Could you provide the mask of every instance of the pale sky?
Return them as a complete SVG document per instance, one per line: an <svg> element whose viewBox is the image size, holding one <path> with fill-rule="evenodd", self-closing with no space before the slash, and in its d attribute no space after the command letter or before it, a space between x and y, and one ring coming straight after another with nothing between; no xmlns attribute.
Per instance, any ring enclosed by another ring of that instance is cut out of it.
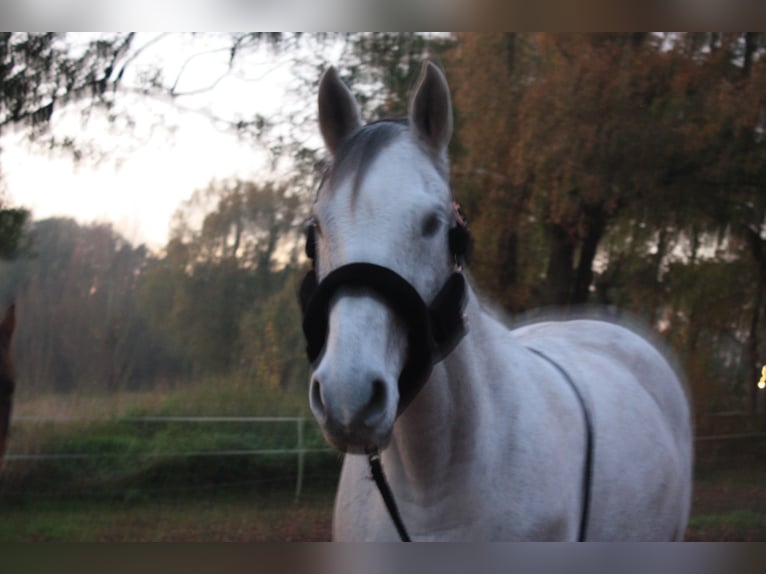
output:
<svg viewBox="0 0 766 574"><path fill-rule="evenodd" d="M244 178L256 177L258 160L257 150L250 150L233 138L204 125L184 126L178 130L175 143L164 140L150 142L127 157L118 165L109 159L95 166L86 161L79 165L65 157L56 157L31 149L28 144L13 145L3 141L2 169L10 204L31 208L35 220L60 215L71 216L83 223L109 221L132 242L146 242L154 247L163 246L167 239L169 219L182 201L212 180L238 176Z"/></svg>
<svg viewBox="0 0 766 574"><path fill-rule="evenodd" d="M118 128L116 134L111 134L107 123L93 117L84 128L77 113L55 114L52 123L56 134L74 135L80 140L91 140L100 147L114 151L98 166L87 160L76 166L67 156L49 154L28 144L21 133L6 133L0 141L2 177L9 204L31 209L35 220L60 215L73 217L83 223L109 221L132 242L145 242L156 248L163 246L167 239L170 218L181 202L214 179L235 177L263 180L272 178L264 153L251 143L245 143L223 128L217 128L208 118L193 112L182 112L159 101L124 99L125 103L138 121L132 135ZM268 116L284 104L291 71L287 62L280 63L272 54L256 53L246 59L241 69L219 81L225 71L227 52L221 51L188 60L178 87L185 92L216 84L214 88L199 95L181 98L180 103L188 109L205 108L222 117L251 117L257 113ZM168 70L168 79L171 83L190 54L225 45L225 38L212 36L204 48L185 39L164 38L132 65L131 72L154 62ZM152 128L152 119L159 116L175 129Z"/></svg>

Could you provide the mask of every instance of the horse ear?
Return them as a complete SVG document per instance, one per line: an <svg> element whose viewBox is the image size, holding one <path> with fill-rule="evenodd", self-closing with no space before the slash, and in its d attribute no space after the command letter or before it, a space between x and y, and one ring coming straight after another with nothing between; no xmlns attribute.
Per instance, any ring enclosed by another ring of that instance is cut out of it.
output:
<svg viewBox="0 0 766 574"><path fill-rule="evenodd" d="M444 75L435 64L427 60L423 66L420 78L410 104L409 123L414 133L436 153L444 153L452 135L453 123L451 101L448 84Z"/></svg>
<svg viewBox="0 0 766 574"><path fill-rule="evenodd" d="M0 333L9 341L12 335L15 328L15 304L11 304L7 309L3 318L0 322Z"/></svg>
<svg viewBox="0 0 766 574"><path fill-rule="evenodd" d="M334 155L341 143L362 126L358 105L353 95L340 78L334 67L330 67L324 74L320 82L318 97L319 119L320 130L328 151Z"/></svg>

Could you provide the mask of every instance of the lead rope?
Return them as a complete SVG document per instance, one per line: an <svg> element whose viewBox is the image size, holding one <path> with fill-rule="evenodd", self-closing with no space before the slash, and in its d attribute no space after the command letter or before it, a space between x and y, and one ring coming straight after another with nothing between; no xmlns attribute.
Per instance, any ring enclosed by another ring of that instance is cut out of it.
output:
<svg viewBox="0 0 766 574"><path fill-rule="evenodd" d="M566 370L561 367L558 363L541 351L531 347L527 347L527 349L544 359L561 373L574 392L579 402L583 412L586 431L586 448L583 475L583 494L582 511L578 537L578 541L582 542L586 541L587 535L587 529L589 518L591 495L593 468L593 426L590 412L580 390L576 385Z"/></svg>
<svg viewBox="0 0 766 574"><path fill-rule="evenodd" d="M374 480L380 492L390 516L396 528L402 542L412 542L402 520L392 492L386 480L382 466L379 452L376 447L367 452L368 458L373 480Z"/></svg>
<svg viewBox="0 0 766 574"><path fill-rule="evenodd" d="M578 542L584 542L587 538L587 528L589 520L593 467L593 426L589 410L580 391L566 370L544 353L532 347L526 348L545 360L561 373L574 392L579 402L583 412L586 429L586 448L584 464L583 493L582 511L578 535ZM412 542L401 517L392 492L386 480L382 466L378 449L374 447L367 452L372 477L381 495L402 542ZM763 371L766 372L766 365Z"/></svg>

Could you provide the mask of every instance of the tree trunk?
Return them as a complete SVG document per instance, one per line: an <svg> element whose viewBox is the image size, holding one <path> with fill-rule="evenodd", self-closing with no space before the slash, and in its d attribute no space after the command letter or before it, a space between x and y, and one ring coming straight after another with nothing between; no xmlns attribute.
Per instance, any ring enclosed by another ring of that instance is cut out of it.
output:
<svg viewBox="0 0 766 574"><path fill-rule="evenodd" d="M756 292L748 339L747 353L748 371L748 409L751 414L757 414L758 391L756 383L760 376L761 359L758 354L759 348L759 339L760 317L763 305L763 295L766 290L766 242L761 237L758 231L746 228L745 233L750 245L750 251L758 268Z"/></svg>
<svg viewBox="0 0 766 574"><path fill-rule="evenodd" d="M749 332L747 350L748 378L747 385L748 411L750 415L757 415L758 390L756 383L760 375L760 365L758 353L759 341L758 334L763 297L763 291L766 290L766 281L760 281L756 293Z"/></svg>
<svg viewBox="0 0 766 574"><path fill-rule="evenodd" d="M746 32L744 35L744 42L745 44L744 49L742 73L744 78L749 78L751 73L753 58L757 46L756 43L756 39L757 33L753 32Z"/></svg>
<svg viewBox="0 0 766 574"><path fill-rule="evenodd" d="M553 224L548 227L550 242L550 253L548 263L544 293L544 303L550 305L565 305L569 302L573 278L573 266L575 245L571 236L561 225Z"/></svg>
<svg viewBox="0 0 766 574"><path fill-rule="evenodd" d="M582 304L587 302L593 277L593 263L598 247L606 228L606 216L600 207L586 209L586 223L587 227L586 234L582 241L577 269L571 299L571 304Z"/></svg>
<svg viewBox="0 0 766 574"><path fill-rule="evenodd" d="M500 258L497 279L498 279L497 286L499 293L505 293L510 295L509 300L504 301L504 306L507 312L517 312L522 310L517 307L514 294L518 285L518 236L515 230L507 228L500 234L498 251Z"/></svg>
<svg viewBox="0 0 766 574"><path fill-rule="evenodd" d="M662 268L662 263L670 246L670 239L668 230L664 225L660 227L657 238L656 252L652 258L651 274L652 286L649 297L647 299L646 315L651 317L651 324L655 327L657 321L662 315L662 289L660 281L660 277Z"/></svg>
<svg viewBox="0 0 766 574"><path fill-rule="evenodd" d="M506 65L508 72L509 76L513 74L515 64L516 50L516 46L517 32L505 32L506 46Z"/></svg>

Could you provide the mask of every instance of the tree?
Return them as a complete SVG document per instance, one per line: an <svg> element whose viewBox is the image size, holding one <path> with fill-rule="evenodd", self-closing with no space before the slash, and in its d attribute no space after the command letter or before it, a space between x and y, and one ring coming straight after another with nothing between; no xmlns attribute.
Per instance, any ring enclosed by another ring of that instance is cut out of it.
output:
<svg viewBox="0 0 766 574"><path fill-rule="evenodd" d="M155 260L147 271L142 290L142 298L149 323L189 359L197 372L228 372L241 362L243 339L241 333L243 317L266 304L270 297L280 290L289 276L296 271L299 248L300 201L282 186L233 181L211 186L196 193L176 214L171 238L162 258Z"/></svg>
<svg viewBox="0 0 766 574"><path fill-rule="evenodd" d="M2 296L15 295L19 310L23 310L15 343L15 352L24 383L24 392L81 388L97 391L110 391L137 385L154 376L147 357L156 354L157 345L137 311L135 294L148 255L143 247L135 248L106 225L80 226L69 219L50 219L31 224L34 241L34 253L0 265Z"/></svg>
<svg viewBox="0 0 766 574"><path fill-rule="evenodd" d="M29 249L28 241L25 233L26 226L29 218L29 213L26 209L5 207L0 209L0 260L7 260L12 259ZM6 203L0 197L0 206Z"/></svg>
<svg viewBox="0 0 766 574"><path fill-rule="evenodd" d="M293 378L284 357L293 357L297 322L287 309L289 285L299 265L298 227L321 166L321 150L313 129L314 92L331 50L341 54L339 72L356 89L365 117L397 116L406 112L407 94L426 55L443 63L452 85L457 127L451 146L453 190L469 214L477 246L471 269L481 288L512 312L543 304L595 301L629 308L660 328L682 354L701 388L731 389L730 396L755 398L751 375L764 351L766 177L763 148L766 129L764 37L761 33L619 34L371 34L237 34L216 37L213 49L226 54L226 70L207 87L186 91L180 86L194 55L174 73L153 68L134 69L134 84L126 86L127 70L137 65L139 55L165 37L145 41L139 36L86 37L75 47L71 37L16 35L5 44L35 56L29 62L69 62L71 67L32 67L25 78L45 78L13 121L28 126L33 134L45 134L47 104L57 110L68 101L114 111L122 93L137 93L182 107L186 98L217 85L225 75L241 75L250 57L265 50L292 67L295 101L271 119L248 113L223 119L223 124L270 150L281 173L295 174L288 195L281 184L229 182L199 193L179 211L172 242L140 272L142 305L152 331L161 334L165 352L201 372L242 368L281 384ZM74 73L71 92L60 70L95 70L92 74ZM747 387L719 382L723 376L751 382ZM732 273L743 280L737 285L724 284ZM741 300L736 314L725 309Z"/></svg>
<svg viewBox="0 0 766 574"><path fill-rule="evenodd" d="M0 36L0 134L10 126L27 128L30 137L37 139L48 133L48 128L55 110L68 102L87 100L109 106L109 88L116 86L124 69L119 67L131 46L133 34L117 35L110 38L96 38L77 48L65 42L65 35L52 33L18 33L2 32ZM27 210L7 207L5 200L0 200L0 258L12 258L18 254L22 246L22 237L28 214ZM49 145L71 150L77 158L81 152L73 140L57 141L50 137Z"/></svg>
<svg viewBox="0 0 766 574"><path fill-rule="evenodd" d="M458 34L459 48L447 56L446 63L454 98L456 132L451 145L453 185L455 195L463 204L469 216L477 247L473 255L472 270L483 287L508 310L519 311L529 307L534 299L526 273L532 262L540 257L520 248L519 238L524 237L530 247L538 243L530 239L535 230L528 224L532 216L527 207L528 190L516 185L512 178L510 151L517 136L516 111L522 90L522 63L528 41L526 37L515 33L493 34ZM531 260L524 259L527 254L531 255Z"/></svg>
<svg viewBox="0 0 766 574"><path fill-rule="evenodd" d="M239 368L248 379L273 388L286 389L302 389L308 380L309 368L305 353L305 342L301 328L301 318L299 309L296 303L296 297L303 270L295 270L285 277L282 287L269 297L251 306L242 318L240 325L241 341L241 354Z"/></svg>
<svg viewBox="0 0 766 574"><path fill-rule="evenodd" d="M72 101L87 98L95 103L100 102L108 104L108 93L119 83L134 36L132 33L90 39L84 45L74 46L63 34L49 33L6 33L0 34L0 129L16 124L21 124L31 127L37 133L47 127L56 109Z"/></svg>
<svg viewBox="0 0 766 574"><path fill-rule="evenodd" d="M763 94L764 43L761 34L519 34L459 35L459 48L447 59L458 115L453 171L458 196L466 202L478 240L474 271L481 285L514 312L541 304L573 304L595 300L632 309L663 328L691 367L699 354L709 357L719 367L696 369L698 384L722 386L719 377L747 378L751 406L754 402L756 358L761 346L764 285L761 278L765 217L766 156L763 152L766 109ZM733 274L745 280L734 289L723 284ZM741 300L738 314L724 309ZM732 357L746 351L747 359Z"/></svg>

